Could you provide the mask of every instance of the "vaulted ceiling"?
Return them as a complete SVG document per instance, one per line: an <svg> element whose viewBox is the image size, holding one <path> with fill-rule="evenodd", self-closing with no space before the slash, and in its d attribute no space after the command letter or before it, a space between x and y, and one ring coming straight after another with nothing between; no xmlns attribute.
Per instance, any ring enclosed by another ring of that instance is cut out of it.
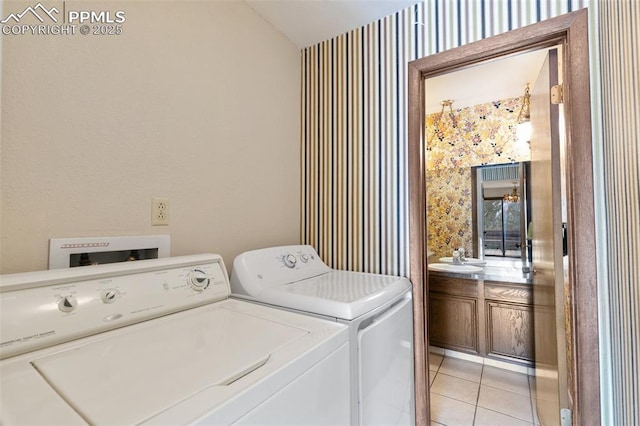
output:
<svg viewBox="0 0 640 426"><path fill-rule="evenodd" d="M282 33L300 49L311 46L373 22L421 2L416 0L244 0L246 4ZM427 98L426 113L439 112L441 108L440 102L445 99L454 99L454 108L458 108L522 95L526 84L534 82L544 60L544 52L535 52L495 61L427 80Z"/></svg>
<svg viewBox="0 0 640 426"><path fill-rule="evenodd" d="M244 0L246 4L281 32L301 49L321 42L375 21L421 2L417 0Z"/></svg>

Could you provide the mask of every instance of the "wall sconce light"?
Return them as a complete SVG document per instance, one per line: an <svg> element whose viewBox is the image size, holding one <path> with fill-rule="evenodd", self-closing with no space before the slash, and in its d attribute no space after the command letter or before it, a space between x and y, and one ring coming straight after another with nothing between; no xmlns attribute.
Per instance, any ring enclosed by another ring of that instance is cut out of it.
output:
<svg viewBox="0 0 640 426"><path fill-rule="evenodd" d="M522 104L518 117L517 122L517 127L516 134L518 141L524 141L529 142L531 138L532 133L532 129L530 119L530 101L529 84L527 84L523 97Z"/></svg>
<svg viewBox="0 0 640 426"><path fill-rule="evenodd" d="M428 141L427 145L429 148L434 137L436 137L440 132L440 126L443 122L445 115L445 108L449 108L448 115L452 123L451 126L453 128L457 128L458 126L457 120L454 113L452 108L453 100L443 100L441 102L442 108L439 116L437 120L433 126L433 133L431 137Z"/></svg>
<svg viewBox="0 0 640 426"><path fill-rule="evenodd" d="M514 182L514 186L512 192L504 195L503 197L503 201L508 202L518 202L520 197L519 197L517 185L518 182Z"/></svg>

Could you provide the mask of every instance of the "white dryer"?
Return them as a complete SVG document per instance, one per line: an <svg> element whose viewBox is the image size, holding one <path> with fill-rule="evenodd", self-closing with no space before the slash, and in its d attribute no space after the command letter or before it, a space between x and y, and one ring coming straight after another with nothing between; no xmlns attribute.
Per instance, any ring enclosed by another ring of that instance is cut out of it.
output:
<svg viewBox="0 0 640 426"><path fill-rule="evenodd" d="M412 425L415 419L413 373L413 321L411 297L411 284L406 278L400 277L335 270L326 265L311 246L299 245L267 248L243 253L235 258L231 276L232 296L294 311L348 325L351 345L350 368L352 425Z"/></svg>
<svg viewBox="0 0 640 426"><path fill-rule="evenodd" d="M221 258L215 254L190 256L0 276L1 341L0 346L0 425L58 425L218 424L348 424L350 420L348 369L348 328L343 325L229 298L229 280Z"/></svg>

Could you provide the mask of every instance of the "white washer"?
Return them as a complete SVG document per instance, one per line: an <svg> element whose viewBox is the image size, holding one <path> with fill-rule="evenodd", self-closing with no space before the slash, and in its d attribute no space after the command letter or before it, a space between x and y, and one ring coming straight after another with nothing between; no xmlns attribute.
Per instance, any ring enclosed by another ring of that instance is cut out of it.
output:
<svg viewBox="0 0 640 426"><path fill-rule="evenodd" d="M61 425L87 424L104 425L157 424L348 424L350 420L348 370L349 354L348 327L319 319L228 298L230 290L228 277L221 258L215 254L190 256L0 276L1 341L0 346L0 424Z"/></svg>
<svg viewBox="0 0 640 426"><path fill-rule="evenodd" d="M327 319L349 326L351 346L350 377L351 385L352 425L407 425L414 424L415 415L413 377L413 321L411 297L411 284L406 278L400 277L335 270L326 265L311 246L299 245L267 248L243 253L235 258L231 278L232 297L238 297Z"/></svg>

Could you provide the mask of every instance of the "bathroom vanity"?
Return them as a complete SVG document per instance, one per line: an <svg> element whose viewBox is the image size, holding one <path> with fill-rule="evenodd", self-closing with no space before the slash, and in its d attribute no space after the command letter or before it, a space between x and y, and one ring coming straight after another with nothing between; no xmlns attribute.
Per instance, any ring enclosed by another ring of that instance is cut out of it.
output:
<svg viewBox="0 0 640 426"><path fill-rule="evenodd" d="M470 274L461 274L446 272L429 271L429 327L430 345L529 366L533 365L535 355L534 344L534 310L531 274L524 274L521 269L487 266L480 273ZM551 319L553 310L552 297L550 292L548 302L535 307L537 318Z"/></svg>

